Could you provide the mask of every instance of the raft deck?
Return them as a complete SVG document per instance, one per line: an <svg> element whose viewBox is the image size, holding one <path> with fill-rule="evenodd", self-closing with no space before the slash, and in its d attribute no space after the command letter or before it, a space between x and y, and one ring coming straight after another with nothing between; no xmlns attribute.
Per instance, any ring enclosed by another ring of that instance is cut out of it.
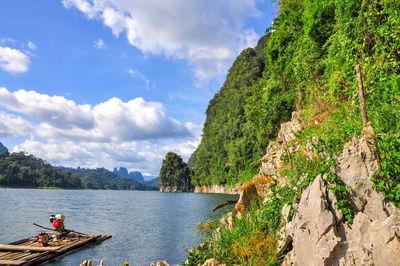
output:
<svg viewBox="0 0 400 266"><path fill-rule="evenodd" d="M0 244L0 265L20 265L24 266L29 265L37 265L48 261L55 258L80 249L88 245L98 243L112 237L111 235L92 235L76 234L72 236L63 237L55 241L49 241L47 245L43 246L38 242L36 237L24 239L8 244ZM53 235L55 233L48 233L49 235Z"/></svg>

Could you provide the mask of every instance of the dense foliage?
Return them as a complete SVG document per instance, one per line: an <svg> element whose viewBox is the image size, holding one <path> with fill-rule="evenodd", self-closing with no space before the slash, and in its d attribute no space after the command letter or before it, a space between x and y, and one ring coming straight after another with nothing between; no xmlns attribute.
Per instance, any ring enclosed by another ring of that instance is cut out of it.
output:
<svg viewBox="0 0 400 266"><path fill-rule="evenodd" d="M369 117L376 132L398 132L400 127L397 121L400 114L399 105L400 81L400 2L395 0L354 0L350 1L330 0L282 0L278 2L280 8L279 15L275 20L264 48L259 56L253 49L246 49L239 55L229 72L225 84L210 102L203 131L203 138L198 150L194 166L194 184L236 183L250 179L257 169L256 161L262 156L270 139L274 137L280 123L290 118L291 111L295 109L302 110L310 120L325 112L341 112L345 108L350 111L344 118L347 123L345 139L360 131L357 83L355 72L355 64L359 63L362 67L364 83L367 97L366 101Z"/></svg>
<svg viewBox="0 0 400 266"><path fill-rule="evenodd" d="M32 155L28 155L23 152L9 154L8 152L0 153L0 186L9 187L54 187L71 189L76 188L82 188L82 183L79 177L70 173L64 173L42 160Z"/></svg>
<svg viewBox="0 0 400 266"><path fill-rule="evenodd" d="M192 181L193 185L237 183L239 179L247 179L253 176L256 172L259 165L253 164L264 152L268 142L259 138L254 128L246 126L247 118L245 112L246 99L252 95L251 89L258 81L262 76L264 68L264 57L263 48L269 36L264 36L259 42L256 48L246 48L236 59L228 73L226 81L221 89L209 103L206 113L206 120L204 124L202 141L195 153L195 158L192 156L189 162L191 166L193 165L194 174Z"/></svg>
<svg viewBox="0 0 400 266"><path fill-rule="evenodd" d="M190 171L186 163L182 159L179 155L173 152L168 152L166 156L162 163L161 169L159 174L158 181L159 186L166 186L171 187L175 186L179 188L184 188L188 191L191 186Z"/></svg>
<svg viewBox="0 0 400 266"><path fill-rule="evenodd" d="M103 168L91 169L80 168L74 169L75 168L58 167L63 172L70 173L79 176L82 182L83 188L90 189L100 189L123 190L158 190L158 188L149 184L140 182L130 178L125 178L121 177L114 173L108 170Z"/></svg>
<svg viewBox="0 0 400 266"><path fill-rule="evenodd" d="M216 230L217 222L207 235L205 244L188 252L190 264L203 263L206 258L215 257L220 263L257 265L280 264L281 256L278 252L276 244L280 228L284 223L281 211L285 203L291 205L298 201L303 190L320 174L325 174L329 187L339 200L335 206L343 211L347 223L351 224L355 212L352 208L347 195L349 188L345 186L340 177L331 172L337 162L334 160L343 148L343 144L362 131L363 125L361 120L358 95L358 85L355 69L356 64L361 64L369 121L378 135L377 142L382 170L376 173L372 179L376 187L391 201L400 207L400 103L400 1L394 0L279 0L279 15L274 21L264 52L266 60L262 76L255 85L248 89L248 95L244 108L244 115L246 119L241 128L244 133L251 128L259 140L267 142L273 137L280 122L288 118L288 112L294 109L300 110L303 127L294 143L288 143L299 148L291 157L291 164L286 157L280 173L289 183L281 188L272 183L272 194L269 200L260 205L254 205L244 219L233 219L233 229L223 228ZM224 179L226 177L217 176L202 177L196 183L228 183L232 180L241 180L241 176L231 179ZM311 143L315 152L313 160L307 159L306 145ZM200 158L200 146L196 160L207 158ZM206 127L203 138L208 136ZM219 142L213 143L223 149ZM254 145L262 145L256 141ZM260 221L258 215L263 217Z"/></svg>

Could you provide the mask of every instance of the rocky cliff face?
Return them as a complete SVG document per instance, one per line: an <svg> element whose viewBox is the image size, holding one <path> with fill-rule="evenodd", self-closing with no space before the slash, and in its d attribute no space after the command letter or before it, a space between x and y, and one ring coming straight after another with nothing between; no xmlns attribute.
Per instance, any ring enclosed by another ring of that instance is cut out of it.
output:
<svg viewBox="0 0 400 266"><path fill-rule="evenodd" d="M345 223L342 211L335 208L335 204L338 200L329 188L326 175L319 175L302 193L299 203L294 206L285 206L281 213L287 222L291 207L296 210L292 219L283 226L280 233L281 239L278 250L282 251L291 246L291 250L285 257L282 265L400 265L400 210L385 199L383 195L372 186L371 177L379 167L374 145L374 134L371 126L367 125L364 129L362 136L354 136L351 142L346 144L337 160L337 166L330 170L340 176L345 185L350 189L349 194L352 207L356 212L352 226ZM283 164L281 156L289 149L292 154L300 147L288 147L287 143L295 138L294 132L301 130L301 125L298 120L295 112L291 122L282 124L278 139L270 144L266 154L262 159L262 164L259 174L253 180L265 176L274 175L279 186L286 185L285 177L281 176L278 170ZM221 224L232 228L232 216L235 215L240 218L243 210L251 207L251 198L258 198L267 199L269 194L268 187L264 187L257 182L253 182L240 192L240 198L234 211L221 220ZM306 145L306 154L311 160L313 152L311 145Z"/></svg>
<svg viewBox="0 0 400 266"><path fill-rule="evenodd" d="M372 187L371 176L378 168L377 158L371 144L371 129L367 126L361 138L356 136L345 146L341 155L338 159L338 166L334 170L351 189L350 194L350 199L357 212L352 226L343 223L343 214L333 207L337 199L328 188L325 176L318 176L314 181L303 193L295 215L290 223L286 225L283 231L283 239L292 239L293 250L287 256L283 265L400 265L400 210L386 201L381 193Z"/></svg>
<svg viewBox="0 0 400 266"><path fill-rule="evenodd" d="M114 173L121 177L128 178L141 182L145 182L145 181L141 172L136 171L132 172L128 172L128 170L124 167L120 167L119 169L115 168L113 169L113 173Z"/></svg>
<svg viewBox="0 0 400 266"><path fill-rule="evenodd" d="M196 186L194 190L194 193L208 193L227 194L238 194L237 186L232 187L228 188L227 186L223 185L206 185L202 186Z"/></svg>
<svg viewBox="0 0 400 266"><path fill-rule="evenodd" d="M169 192L173 193L180 192L193 192L193 188L192 187L176 186L160 186L160 192Z"/></svg>

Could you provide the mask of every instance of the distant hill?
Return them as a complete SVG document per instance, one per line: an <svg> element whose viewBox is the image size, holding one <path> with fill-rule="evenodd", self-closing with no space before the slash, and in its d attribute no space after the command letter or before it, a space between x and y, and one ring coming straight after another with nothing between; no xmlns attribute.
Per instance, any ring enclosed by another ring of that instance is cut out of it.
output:
<svg viewBox="0 0 400 266"><path fill-rule="evenodd" d="M158 187L158 178L155 178L147 181L145 181L146 183L151 185L154 186Z"/></svg>
<svg viewBox="0 0 400 266"><path fill-rule="evenodd" d="M8 150L6 146L4 146L0 141L0 153L7 152L8 152Z"/></svg>
<svg viewBox="0 0 400 266"><path fill-rule="evenodd" d="M158 190L158 188L149 184L137 181L133 179L121 177L118 175L104 168L90 169L80 168L74 169L76 168L57 167L63 172L67 172L78 176L81 178L83 187L90 189L100 189L123 190Z"/></svg>
<svg viewBox="0 0 400 266"><path fill-rule="evenodd" d="M32 155L29 155L23 152L15 152L10 154L7 152L0 152L0 186L5 187L32 187L36 188L41 187L54 187L70 189L81 189L82 187L81 179L77 176L70 173L64 173L49 164L43 160Z"/></svg>
<svg viewBox="0 0 400 266"><path fill-rule="evenodd" d="M34 188L47 187L53 187L69 189L101 189L124 190L158 190L158 187L153 182L145 183L143 177L140 172L128 173L132 177L141 178L142 182L137 181L132 178L127 178L121 177L114 173L104 168L91 169L77 168L55 167L49 164L45 161L32 155L29 155L23 152L13 153L8 153L8 149L0 143L0 187L29 187Z"/></svg>
<svg viewBox="0 0 400 266"><path fill-rule="evenodd" d="M132 179L140 182L144 182L145 181L143 177L142 173L137 171L131 172L128 173L128 170L124 167L120 167L119 170L116 168L114 168L113 173L121 177L126 178Z"/></svg>

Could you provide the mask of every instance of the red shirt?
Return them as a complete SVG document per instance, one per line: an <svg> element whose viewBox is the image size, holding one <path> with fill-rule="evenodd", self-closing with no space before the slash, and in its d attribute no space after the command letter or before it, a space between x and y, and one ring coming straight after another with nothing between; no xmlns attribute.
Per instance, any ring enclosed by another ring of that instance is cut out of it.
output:
<svg viewBox="0 0 400 266"><path fill-rule="evenodd" d="M53 221L53 227L56 229L62 229L63 227L63 221L61 220L57 220Z"/></svg>

